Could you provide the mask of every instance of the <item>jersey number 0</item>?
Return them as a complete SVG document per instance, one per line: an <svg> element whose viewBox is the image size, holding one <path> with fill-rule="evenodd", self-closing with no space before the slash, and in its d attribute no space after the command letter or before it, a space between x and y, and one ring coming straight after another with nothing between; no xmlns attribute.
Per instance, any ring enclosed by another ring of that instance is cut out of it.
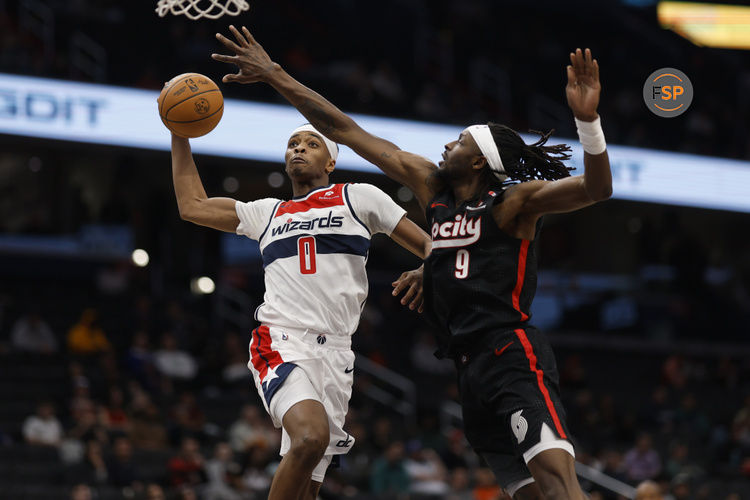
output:
<svg viewBox="0 0 750 500"><path fill-rule="evenodd" d="M298 238L298 253L300 264L300 270L301 274L316 274L316 239L312 236Z"/></svg>

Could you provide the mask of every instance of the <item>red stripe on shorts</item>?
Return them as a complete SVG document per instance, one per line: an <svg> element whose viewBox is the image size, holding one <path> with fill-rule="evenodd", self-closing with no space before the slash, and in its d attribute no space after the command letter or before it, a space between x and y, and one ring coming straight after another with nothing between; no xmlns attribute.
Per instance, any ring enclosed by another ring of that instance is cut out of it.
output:
<svg viewBox="0 0 750 500"><path fill-rule="evenodd" d="M252 364L259 374L260 381L263 382L269 369L274 369L284 362L278 351L272 349L271 346L272 339L271 339L269 327L262 325L253 331L253 340L251 344L251 360Z"/></svg>
<svg viewBox="0 0 750 500"><path fill-rule="evenodd" d="M530 365L530 370L536 374L538 386L544 398L547 407L551 415L559 436L563 439L567 439L566 435L563 429L559 418L548 391L543 381L543 370L536 368L537 359L532 346L523 329L516 329L515 332L523 346Z"/></svg>

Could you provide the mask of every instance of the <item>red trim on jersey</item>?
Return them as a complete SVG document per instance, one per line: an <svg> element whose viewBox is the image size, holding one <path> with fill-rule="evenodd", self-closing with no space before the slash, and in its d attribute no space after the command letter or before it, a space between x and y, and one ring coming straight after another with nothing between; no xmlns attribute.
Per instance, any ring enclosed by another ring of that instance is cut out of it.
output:
<svg viewBox="0 0 750 500"><path fill-rule="evenodd" d="M529 240L523 240L520 247L518 260L517 281L514 289L512 293L512 305L521 315L521 321L526 321L530 317L520 309L520 295L523 287L525 275L527 255L528 249L530 242Z"/></svg>
<svg viewBox="0 0 750 500"><path fill-rule="evenodd" d="M321 189L311 194L308 198L299 201L293 200L282 202L277 209L274 217L278 217L285 214L292 214L306 211L316 208L326 208L345 204L342 191L344 184L336 184L328 189ZM333 194L329 196L325 194L333 190Z"/></svg>
<svg viewBox="0 0 750 500"><path fill-rule="evenodd" d="M273 369L284 362L277 350L271 349L271 340L269 327L262 325L253 331L253 339L250 350L251 354L251 361L254 367L259 373L260 381L263 382L269 369Z"/></svg>
<svg viewBox="0 0 750 500"><path fill-rule="evenodd" d="M530 370L536 374L538 385L554 423L559 436L563 439L567 439L566 435L563 429L557 413L543 380L543 370L536 368L537 359L532 346L527 337L524 329L516 329L515 332L523 346L527 357L529 361Z"/></svg>

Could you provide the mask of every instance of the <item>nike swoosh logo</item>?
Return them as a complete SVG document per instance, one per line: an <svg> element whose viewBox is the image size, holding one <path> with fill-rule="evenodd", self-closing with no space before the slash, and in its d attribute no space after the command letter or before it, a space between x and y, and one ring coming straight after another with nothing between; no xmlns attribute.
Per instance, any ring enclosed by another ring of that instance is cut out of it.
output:
<svg viewBox="0 0 750 500"><path fill-rule="evenodd" d="M486 204L483 204L476 207L466 207L467 210L478 210L482 209L486 207Z"/></svg>
<svg viewBox="0 0 750 500"><path fill-rule="evenodd" d="M347 368L345 368L345 373L350 373L354 370L353 366L351 369Z"/></svg>
<svg viewBox="0 0 750 500"><path fill-rule="evenodd" d="M437 206L442 206L448 208L447 205L440 203L432 203L431 206L431 208L435 208Z"/></svg>
<svg viewBox="0 0 750 500"><path fill-rule="evenodd" d="M499 356L515 341L511 341L503 347L501 349L495 348L495 352L494 350L496 356Z"/></svg>

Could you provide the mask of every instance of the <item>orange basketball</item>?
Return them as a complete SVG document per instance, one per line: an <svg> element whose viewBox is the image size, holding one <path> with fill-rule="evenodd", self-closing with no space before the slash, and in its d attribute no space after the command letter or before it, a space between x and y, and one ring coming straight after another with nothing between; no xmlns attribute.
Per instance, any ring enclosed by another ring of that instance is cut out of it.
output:
<svg viewBox="0 0 750 500"><path fill-rule="evenodd" d="M217 85L209 77L196 73L185 73L175 77L166 84L158 98L159 114L165 126L178 136L192 138L203 136L213 130L220 120L223 113L223 96Z"/></svg>

